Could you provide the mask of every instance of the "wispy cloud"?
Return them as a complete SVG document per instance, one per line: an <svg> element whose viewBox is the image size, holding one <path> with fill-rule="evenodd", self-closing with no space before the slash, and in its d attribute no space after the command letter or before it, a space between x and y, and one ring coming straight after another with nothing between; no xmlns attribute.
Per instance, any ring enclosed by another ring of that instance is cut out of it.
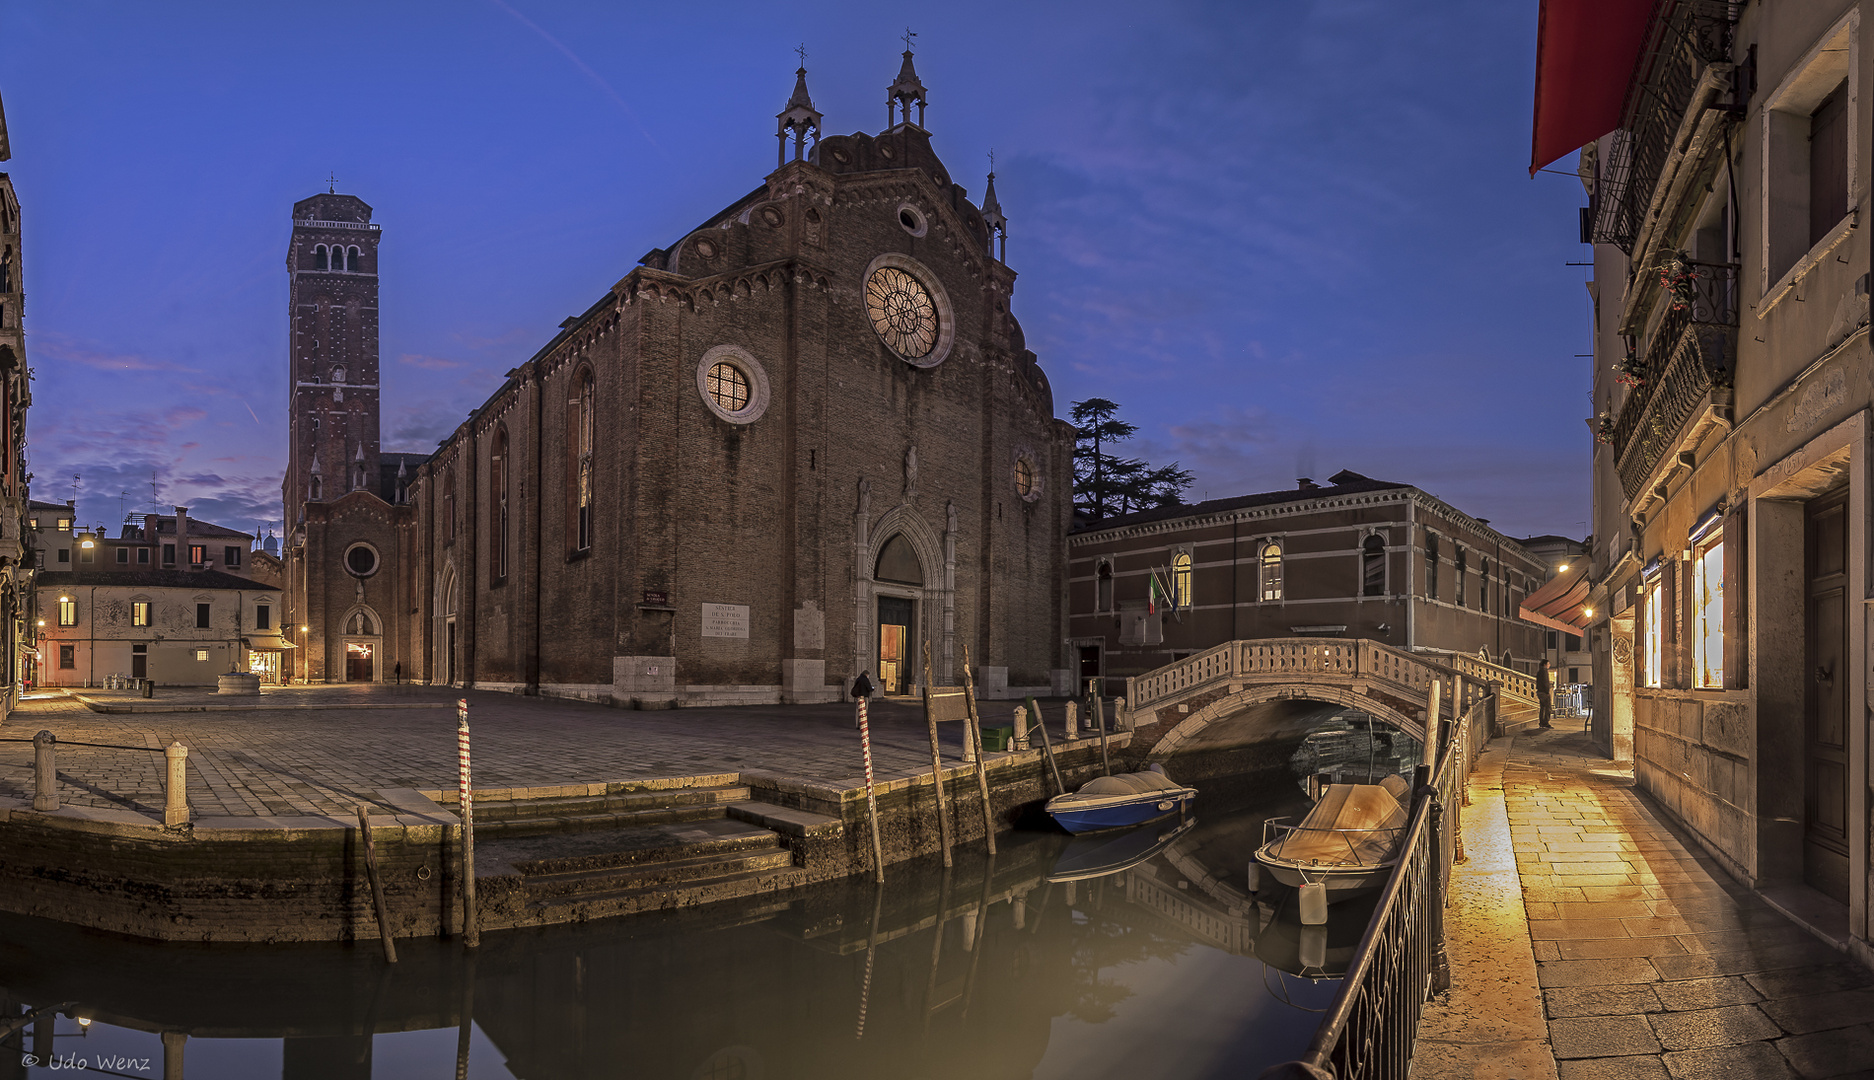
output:
<svg viewBox="0 0 1874 1080"><path fill-rule="evenodd" d="M646 141L661 153L663 149L644 126L634 111L612 85L589 66L564 43L502 0L488 0L495 6L508 14L532 31L563 55L583 76L600 90L637 129Z"/></svg>
<svg viewBox="0 0 1874 1080"><path fill-rule="evenodd" d="M35 350L41 359L109 371L127 372L176 373L199 374L202 369L182 364L170 359L138 353L115 351L85 343L61 333L50 331L35 335Z"/></svg>
<svg viewBox="0 0 1874 1080"><path fill-rule="evenodd" d="M445 370L459 368L465 365L462 362L441 357L421 354L407 353L398 356L399 363L409 366L427 370Z"/></svg>

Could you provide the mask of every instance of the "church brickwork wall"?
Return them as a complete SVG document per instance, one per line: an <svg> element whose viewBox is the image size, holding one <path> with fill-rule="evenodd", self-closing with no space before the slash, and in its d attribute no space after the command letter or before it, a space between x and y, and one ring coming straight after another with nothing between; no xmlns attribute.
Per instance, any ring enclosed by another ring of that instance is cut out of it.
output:
<svg viewBox="0 0 1874 1080"><path fill-rule="evenodd" d="M792 662L823 662L813 688L833 692L874 661L872 562L888 531L914 533L925 581L917 637L930 641L940 682L959 679L964 646L976 664L1006 670L1009 684L1047 685L1061 658L1072 428L1053 418L1051 396L1006 307L1014 275L985 255L980 217L935 168L921 132L907 138L928 167L844 178L806 163L781 168L765 187L622 281L610 297L523 366L420 471L416 506L426 659L441 656L444 565L465 575L457 609L458 681L516 688L586 688L614 681L613 658L673 658L674 686L780 688ZM884 252L912 258L947 294L955 341L942 364L920 369L890 354L868 324L863 295L867 266ZM582 364L592 368L596 416L592 549L575 554L565 504L578 464L565 448ZM706 353L722 345L739 349L766 375L766 411L749 424L722 420L703 400L697 377ZM492 450L497 424L505 425L510 453L509 574L494 583ZM747 608L747 637L704 635L704 603ZM1014 492L1015 457L1025 455L1044 482L1040 496L1025 501ZM440 488L450 467L456 468L458 530L449 542ZM924 236L913 236L897 219L906 201L924 218ZM860 541L861 479L868 484L865 546Z"/></svg>

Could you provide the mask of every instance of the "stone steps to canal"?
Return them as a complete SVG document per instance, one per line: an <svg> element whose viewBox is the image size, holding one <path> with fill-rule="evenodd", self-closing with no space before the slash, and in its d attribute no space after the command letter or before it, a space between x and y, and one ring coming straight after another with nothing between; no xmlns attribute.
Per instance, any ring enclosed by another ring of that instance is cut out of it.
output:
<svg viewBox="0 0 1874 1080"><path fill-rule="evenodd" d="M844 830L839 818L760 801L749 785L715 782L726 778L699 777L686 784L670 782L569 794L556 790L511 793L476 805L477 883L484 929L571 921L698 904L797 887L817 879L811 868L817 844L837 840Z"/></svg>

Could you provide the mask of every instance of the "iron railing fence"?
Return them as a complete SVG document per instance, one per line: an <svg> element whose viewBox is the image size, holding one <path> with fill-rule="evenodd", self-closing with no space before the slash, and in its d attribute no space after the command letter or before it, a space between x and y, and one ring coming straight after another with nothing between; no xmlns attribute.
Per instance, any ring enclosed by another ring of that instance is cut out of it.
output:
<svg viewBox="0 0 1874 1080"><path fill-rule="evenodd" d="M1682 263L1698 276L1675 291L1675 301L1652 336L1639 373L1641 380L1621 405L1611 440L1623 489L1628 498L1635 496L1663 455L1675 445L1680 429L1696 408L1715 389L1730 388L1735 368L1737 340L1737 264Z"/></svg>
<svg viewBox="0 0 1874 1080"><path fill-rule="evenodd" d="M1730 60L1737 17L1742 4L1723 0L1654 0L1653 10L1624 103L1621 124L1606 159L1597 166L1595 190L1590 200L1591 238L1595 243L1613 243L1630 255L1646 223L1653 195L1670 157L1674 138L1707 65Z"/></svg>
<svg viewBox="0 0 1874 1080"><path fill-rule="evenodd" d="M1463 856L1457 809L1463 800L1466 779L1490 737L1496 706L1495 695L1477 701L1455 721L1442 721L1435 766L1421 767L1420 784L1402 842L1403 852L1385 886L1339 990L1303 1058L1266 1069L1264 1079L1326 1075L1336 1080L1404 1080L1408 1075L1423 1005L1429 996L1449 986L1449 972L1444 950L1443 910L1453 863Z"/></svg>

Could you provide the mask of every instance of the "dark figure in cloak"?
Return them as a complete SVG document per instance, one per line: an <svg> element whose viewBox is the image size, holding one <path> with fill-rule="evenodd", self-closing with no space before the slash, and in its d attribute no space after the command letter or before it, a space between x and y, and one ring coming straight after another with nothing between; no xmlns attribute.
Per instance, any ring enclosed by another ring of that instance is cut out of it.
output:
<svg viewBox="0 0 1874 1080"><path fill-rule="evenodd" d="M401 662L397 661L394 665L393 669L394 679L397 685L401 685Z"/></svg>
<svg viewBox="0 0 1874 1080"><path fill-rule="evenodd" d="M1541 661L1535 675L1536 689L1539 705L1539 726L1543 728L1551 728L1551 711L1552 705L1551 680L1548 662L1546 658Z"/></svg>

